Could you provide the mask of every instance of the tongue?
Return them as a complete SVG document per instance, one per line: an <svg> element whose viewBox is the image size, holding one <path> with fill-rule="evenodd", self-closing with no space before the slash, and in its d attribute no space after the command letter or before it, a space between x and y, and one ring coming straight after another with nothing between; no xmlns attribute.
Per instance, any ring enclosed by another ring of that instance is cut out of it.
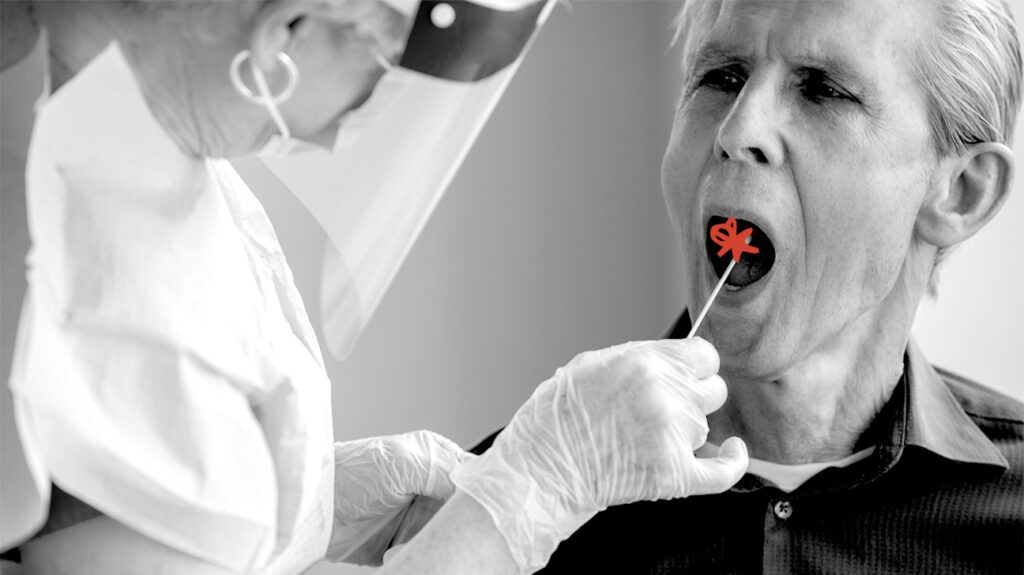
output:
<svg viewBox="0 0 1024 575"><path fill-rule="evenodd" d="M735 287L745 287L757 281L766 275L774 264L775 256L773 245L766 235L755 225L745 220L737 219L737 230L741 232L749 228L753 228L750 244L760 250L757 254L744 253L726 281L727 285ZM710 239L710 231L712 226L726 222L727 218L719 216L713 216L708 220L705 238L706 253L717 276L721 277L730 262L731 254L727 253L719 257L718 252L721 248Z"/></svg>

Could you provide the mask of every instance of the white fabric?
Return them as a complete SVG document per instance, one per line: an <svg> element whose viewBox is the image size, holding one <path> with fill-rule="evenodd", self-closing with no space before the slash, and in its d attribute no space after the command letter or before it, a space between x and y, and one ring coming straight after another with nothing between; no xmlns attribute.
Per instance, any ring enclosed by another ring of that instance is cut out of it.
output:
<svg viewBox="0 0 1024 575"><path fill-rule="evenodd" d="M125 58L114 43L52 97L42 109L33 134L27 173L28 213L33 245L29 258L29 288L11 383L19 431L38 486L48 492L50 480L113 518L158 541L221 566L240 571L298 572L323 556L331 528L334 459L330 387L315 338L273 230L259 203L226 161L200 160L182 154L151 114Z"/></svg>
<svg viewBox="0 0 1024 575"><path fill-rule="evenodd" d="M788 493L794 491L808 480L822 471L829 468L841 468L846 467L864 459L872 454L875 448L873 446L836 461L793 465L780 464L750 457L747 473L761 477L773 483L782 491ZM716 454L719 448L714 443L708 443L698 452L710 456Z"/></svg>

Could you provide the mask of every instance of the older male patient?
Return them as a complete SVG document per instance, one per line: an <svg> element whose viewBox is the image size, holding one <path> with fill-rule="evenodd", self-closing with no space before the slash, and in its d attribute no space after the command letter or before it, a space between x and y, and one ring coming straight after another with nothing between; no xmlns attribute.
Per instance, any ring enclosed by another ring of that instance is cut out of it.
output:
<svg viewBox="0 0 1024 575"><path fill-rule="evenodd" d="M746 440L752 461L747 475L726 494L614 507L600 514L560 546L544 573L1023 573L1024 562L1024 406L968 379L934 368L909 338L915 312L946 252L982 228L998 212L1011 187L1014 160L1008 147L1021 96L1020 44L1007 5L1000 0L866 1L725 1L686 4L678 21L685 81L663 165L663 191L682 246L691 305L702 305L727 263L708 240L708 229L731 215L752 232L758 255L743 255L699 332L717 346L730 399L711 417L708 450L733 434ZM690 325L685 311L669 337L685 337Z"/></svg>

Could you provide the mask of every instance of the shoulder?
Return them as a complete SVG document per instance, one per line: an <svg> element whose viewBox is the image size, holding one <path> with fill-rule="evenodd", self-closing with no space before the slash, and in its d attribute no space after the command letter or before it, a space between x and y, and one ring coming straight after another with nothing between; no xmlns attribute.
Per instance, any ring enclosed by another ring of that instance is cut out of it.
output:
<svg viewBox="0 0 1024 575"><path fill-rule="evenodd" d="M1024 403L976 381L945 369L936 367L936 371L963 409L986 434L998 429L1005 433L1009 431L1017 439L1024 439Z"/></svg>
<svg viewBox="0 0 1024 575"><path fill-rule="evenodd" d="M481 441L469 450L472 453L476 455L481 455L489 449L497 437L504 428L502 428L495 431Z"/></svg>
<svg viewBox="0 0 1024 575"><path fill-rule="evenodd" d="M967 377L939 368L935 369L960 406L982 433L986 436L1005 458L1009 466L1011 482L1019 488L1024 485L1024 403Z"/></svg>

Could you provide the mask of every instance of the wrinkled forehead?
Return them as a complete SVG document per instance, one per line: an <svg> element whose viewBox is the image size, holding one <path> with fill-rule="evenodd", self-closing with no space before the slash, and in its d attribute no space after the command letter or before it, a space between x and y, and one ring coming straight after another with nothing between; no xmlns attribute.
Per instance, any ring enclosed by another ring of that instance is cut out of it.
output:
<svg viewBox="0 0 1024 575"><path fill-rule="evenodd" d="M681 15L680 31L685 62L692 63L701 52L709 49L734 52L733 56L752 61L771 59L803 61L808 59L833 60L841 59L862 68L861 73L870 73L880 67L909 68L910 55L923 45L927 34L934 31L938 16L938 3L934 0L721 0L715 1L691 0Z"/></svg>

